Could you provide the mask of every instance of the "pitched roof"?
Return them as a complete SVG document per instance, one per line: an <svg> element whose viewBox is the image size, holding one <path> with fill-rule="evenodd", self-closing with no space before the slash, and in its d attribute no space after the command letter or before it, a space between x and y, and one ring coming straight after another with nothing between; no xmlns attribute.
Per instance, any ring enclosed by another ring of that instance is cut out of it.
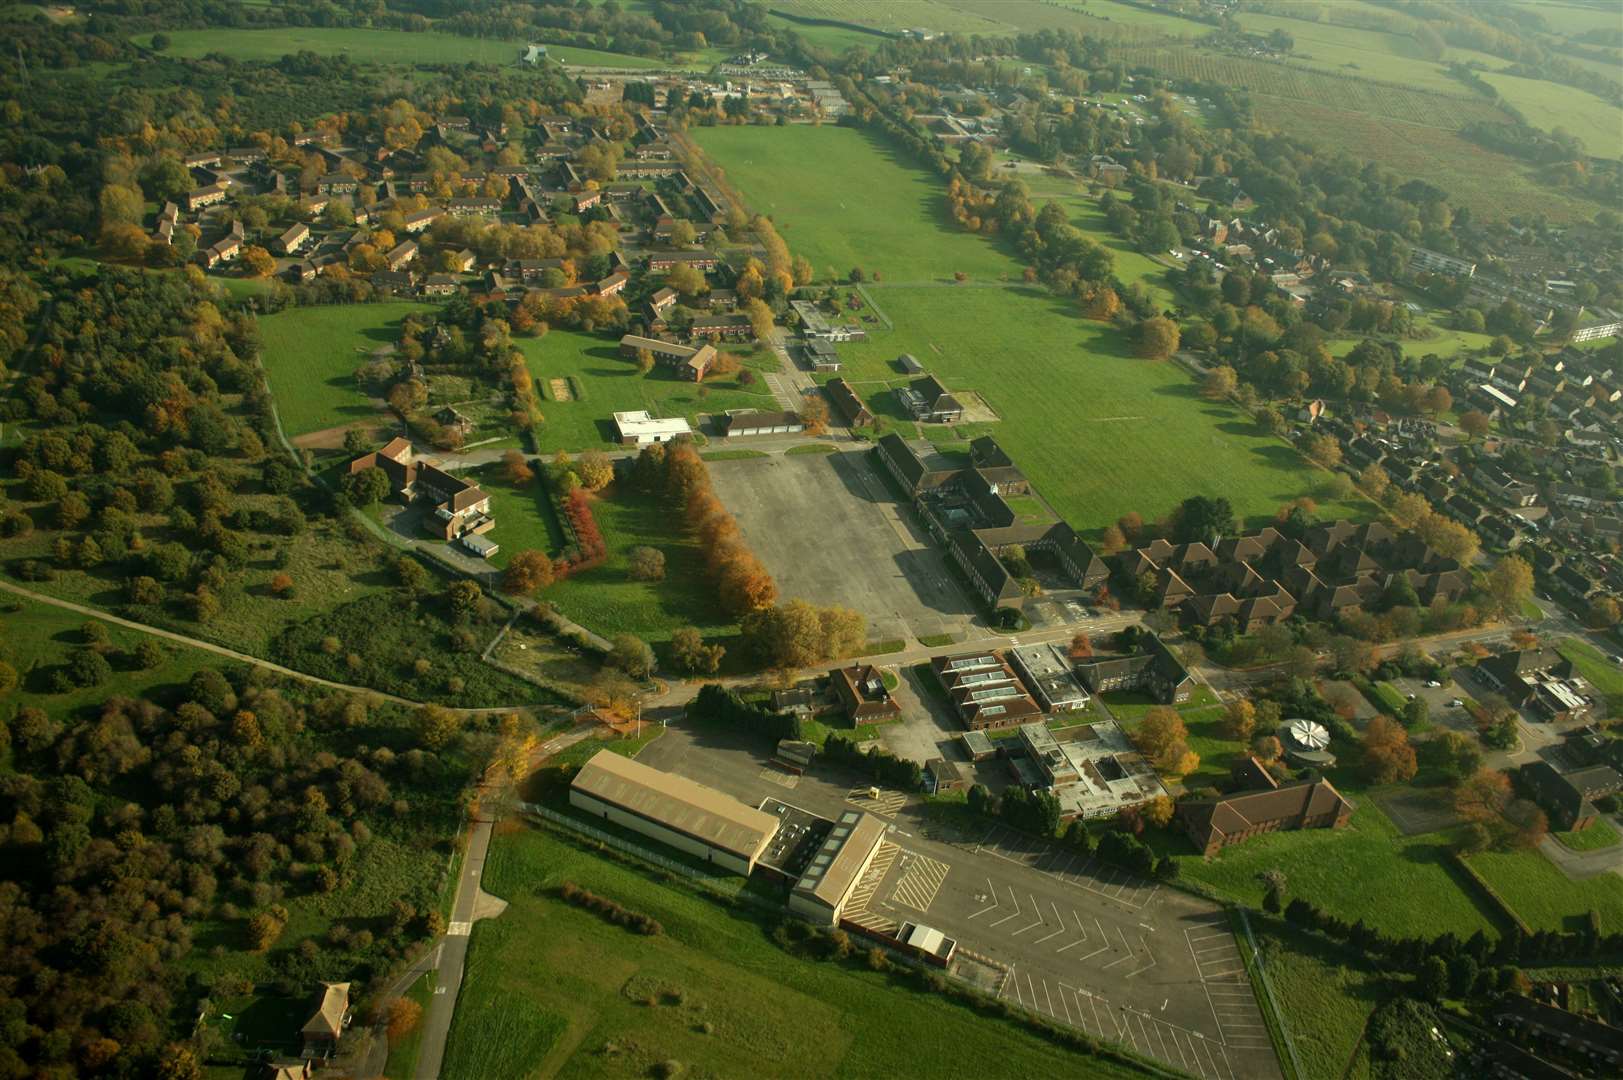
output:
<svg viewBox="0 0 1623 1080"><path fill-rule="evenodd" d="M747 858L754 858L778 829L778 820L773 816L680 775L660 771L608 750L601 750L583 766L571 784L573 789L624 809L666 827L694 837L711 846Z"/></svg>
<svg viewBox="0 0 1623 1080"><path fill-rule="evenodd" d="M1180 804L1179 811L1197 844L1204 847L1216 838L1235 835L1262 824L1351 811L1351 806L1328 780L1321 779L1278 788L1247 792L1219 799L1190 800Z"/></svg>
<svg viewBox="0 0 1623 1080"><path fill-rule="evenodd" d="M326 1036L335 1038L341 1033L344 1015L348 1011L350 982L338 983L323 983L322 995L315 1014L305 1023L300 1033L307 1036Z"/></svg>

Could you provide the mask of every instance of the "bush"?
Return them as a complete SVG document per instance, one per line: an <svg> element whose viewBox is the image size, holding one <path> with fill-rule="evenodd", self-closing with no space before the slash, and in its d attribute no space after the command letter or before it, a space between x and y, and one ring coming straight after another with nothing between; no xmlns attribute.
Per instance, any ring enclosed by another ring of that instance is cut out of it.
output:
<svg viewBox="0 0 1623 1080"><path fill-rule="evenodd" d="M559 895L566 902L601 915L608 921L647 936L656 936L663 933L663 927L658 921L646 915L627 909L615 901L598 895L566 880L559 888Z"/></svg>

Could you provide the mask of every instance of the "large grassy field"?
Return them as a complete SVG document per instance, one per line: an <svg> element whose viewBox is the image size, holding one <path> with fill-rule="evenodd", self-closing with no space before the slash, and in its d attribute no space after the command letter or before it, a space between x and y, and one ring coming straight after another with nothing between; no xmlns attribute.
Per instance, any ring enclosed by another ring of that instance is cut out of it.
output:
<svg viewBox="0 0 1623 1080"><path fill-rule="evenodd" d="M798 125L782 128L720 126L694 129L690 134L748 200L751 209L769 215L793 252L809 259L820 278L832 270L842 278L854 267L881 272L886 283L950 282L958 270L977 280L991 280L1007 273L1018 279L1019 267L990 241L964 234L947 216L943 187L934 176L918 168L880 138L844 127Z"/></svg>
<svg viewBox="0 0 1623 1080"><path fill-rule="evenodd" d="M515 338L515 345L524 353L535 382L545 419L540 449L550 452L557 449L578 450L603 446L612 441L612 413L645 409L657 417L684 416L698 430L699 414L745 408L774 409L778 407L764 383L758 380L746 389L735 377L707 379L702 385L682 380L661 366L642 376L634 363L619 356L618 338L555 330L540 338ZM577 400L562 401L550 400L550 382L554 379L572 379L581 396Z"/></svg>
<svg viewBox="0 0 1623 1080"><path fill-rule="evenodd" d="M168 30L172 42L166 53L184 58L197 58L216 52L239 60L272 61L304 50L323 55L347 55L356 61L395 64L464 63L515 64L523 50L522 43L460 36L437 32L415 32L350 28L290 27L258 30L218 29ZM549 56L572 64L646 68L664 66L663 60L563 46L548 45ZM138 35L135 41L150 46L151 35Z"/></svg>
<svg viewBox="0 0 1623 1080"><path fill-rule="evenodd" d="M292 308L259 320L263 343L262 358L285 432L291 437L381 415L376 405L358 387L352 373L367 363L371 352L399 340L401 319L414 312L429 310L429 305L405 302Z"/></svg>
<svg viewBox="0 0 1623 1080"><path fill-rule="evenodd" d="M1470 856L1470 863L1534 930L1572 930L1580 927L1591 910L1598 912L1604 933L1615 933L1623 929L1623 878L1609 873L1578 881L1569 879L1538 851L1486 852Z"/></svg>
<svg viewBox="0 0 1623 1080"><path fill-rule="evenodd" d="M1616 160L1623 152L1623 110L1575 87L1496 73L1487 73L1482 76L1534 126L1547 130L1562 128L1579 139L1591 155Z"/></svg>
<svg viewBox="0 0 1623 1080"><path fill-rule="evenodd" d="M447 1080L548 1076L609 1077L652 1075L664 1062L674 1063L663 1076L905 1076L1080 1075L1103 1078L1137 1075L1126 1068L1058 1050L1036 1037L913 988L915 983L838 965L799 959L778 949L760 927L672 884L663 884L543 833L526 829L493 839L484 885L512 905L500 918L476 924L443 1072ZM655 938L637 935L559 900L554 891L568 880L659 920L666 931Z"/></svg>
<svg viewBox="0 0 1623 1080"><path fill-rule="evenodd" d="M1133 359L1120 334L1105 324L1083 320L1040 288L999 287L998 278L1019 276L1019 265L989 240L960 233L945 220L942 188L931 176L902 162L873 138L848 129L800 127L784 129L701 128L696 137L758 209L771 209L791 248L823 266L882 268L885 280L867 290L897 329L872 331L868 342L841 346L846 377L875 391L898 376L892 362L900 353L912 353L955 390L977 390L1003 421L990 428L1054 507L1080 529L1102 526L1129 510L1156 517L1194 493L1225 495L1248 518L1270 517L1281 503L1310 492L1325 479L1285 444L1267 435L1236 410L1200 401L1190 378L1177 367ZM1118 249L1118 265L1124 277L1153 279L1162 269L1103 232L1098 239ZM863 176L873 197L840 207L842 188L821 182L831 161L842 176ZM1078 222L1096 226L1092 203L1073 199ZM957 268L972 276L965 287L941 282ZM876 263L865 254L876 249L898 253ZM1326 506L1325 513L1355 513L1357 508Z"/></svg>
<svg viewBox="0 0 1623 1080"><path fill-rule="evenodd" d="M1008 24L961 10L950 0L888 0L880 5L863 0L775 0L771 7L775 10L798 16L836 21L891 31L914 27L926 27L938 32L991 33L1005 30Z"/></svg>
<svg viewBox="0 0 1623 1080"><path fill-rule="evenodd" d="M1208 862L1192 852L1182 835L1161 834L1155 841L1177 855L1182 878L1202 883L1254 908L1261 905L1264 890L1259 874L1275 868L1287 874L1289 895L1305 897L1324 910L1351 921L1359 919L1389 935L1430 937L1449 930L1464 938L1479 928L1491 934L1497 930L1492 912L1467 889L1467 883L1448 862L1449 838L1439 833L1404 836L1375 803L1371 793L1337 777L1337 787L1359 805L1348 826L1342 829L1281 832L1260 836L1222 852Z"/></svg>
<svg viewBox="0 0 1623 1080"><path fill-rule="evenodd" d="M1190 377L1175 365L1151 363L1131 356L1121 335L1106 324L1078 319L1067 306L1037 288L887 288L869 290L898 329L871 335L869 341L840 347L846 375L864 392L863 381L893 377L895 356L910 352L954 390L976 390L1001 419L990 430L1055 509L1078 529L1100 528L1131 510L1156 519L1194 493L1229 497L1239 515L1255 520L1270 518L1281 504L1313 491L1326 480L1286 444L1268 434L1235 408L1201 400ZM1325 504L1323 514L1359 513L1358 508Z"/></svg>

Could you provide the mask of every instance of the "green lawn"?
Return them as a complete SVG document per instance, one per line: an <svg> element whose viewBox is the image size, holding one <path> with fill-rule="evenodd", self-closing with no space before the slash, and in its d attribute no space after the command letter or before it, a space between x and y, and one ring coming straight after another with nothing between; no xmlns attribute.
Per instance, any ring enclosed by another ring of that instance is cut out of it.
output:
<svg viewBox="0 0 1623 1080"><path fill-rule="evenodd" d="M618 633L633 633L653 643L668 640L674 629L695 625L710 634L731 635L735 625L718 607L715 590L705 576L703 557L696 542L684 534L679 509L616 483L592 499L592 510L609 551L606 564L549 587L543 594L560 612L608 638ZM666 579L660 582L633 581L627 575L627 552L638 545L654 546L666 555Z"/></svg>
<svg viewBox="0 0 1623 1080"><path fill-rule="evenodd" d="M1287 874L1289 895L1308 898L1320 908L1350 921L1359 919L1389 935L1434 936L1448 929L1464 938L1479 928L1492 934L1496 929L1493 914L1469 892L1448 861L1449 838L1439 833L1403 836L1373 801L1371 793L1336 775L1337 788L1359 805L1347 827L1337 830L1313 830L1270 833L1225 850L1209 861L1193 853L1181 833L1156 835L1156 844L1178 856L1182 878L1206 885L1242 903L1260 908L1264 889L1258 875L1275 867Z"/></svg>
<svg viewBox="0 0 1623 1080"><path fill-rule="evenodd" d="M1256 916L1251 920L1275 997L1305 1072L1304 1078L1341 1077L1362 1036L1365 1020L1382 998L1384 989L1378 978L1349 965L1333 946L1323 939Z"/></svg>
<svg viewBox="0 0 1623 1080"><path fill-rule="evenodd" d="M606 445L612 441L612 413L645 409L657 417L684 416L698 430L699 414L746 408L769 409L778 407L763 381L757 379L752 389L741 386L735 377L711 378L699 385L679 379L665 368L657 367L646 375L638 373L635 363L619 357L618 338L556 330L542 337L516 337L515 345L523 352L535 382L545 420L540 449L549 452L560 448L574 451ZM573 380L578 399L566 401L553 400L549 382L554 379Z"/></svg>
<svg viewBox="0 0 1623 1080"><path fill-rule="evenodd" d="M917 984L833 963L801 960L777 948L759 925L689 893L676 883L658 883L613 861L590 855L543 832L527 830L494 838L484 886L512 904L503 917L475 924L461 1001L453 1022L443 1076L456 1080L565 1074L584 1077L650 1076L661 1063L675 1063L667 1076L898 1076L1083 1075L1102 1078L1136 1075L1127 1068L1061 1051L1031 1035L913 988ZM569 880L662 922L665 933L655 937L639 936L556 898L554 889Z"/></svg>
<svg viewBox="0 0 1623 1080"><path fill-rule="evenodd" d="M440 33L348 28L287 27L255 30L221 29L167 30L172 42L166 53L184 58L197 58L215 52L241 60L274 61L285 55L307 50L322 55L347 55L356 61L392 64L480 63L502 65L515 64L525 48L522 43ZM664 60L564 46L548 45L549 56L572 64L648 68L664 66ZM136 36L139 44L150 45L151 34Z"/></svg>
<svg viewBox="0 0 1623 1080"><path fill-rule="evenodd" d="M886 41L886 37L840 26L812 25L802 23L769 13L766 20L776 27L794 31L814 50L819 49L838 54L843 53L853 48L875 49Z"/></svg>
<svg viewBox="0 0 1623 1080"><path fill-rule="evenodd" d="M1595 687L1605 697L1610 715L1616 716L1623 713L1623 672L1602 653L1586 642L1575 638L1566 638L1557 645L1558 651L1572 662L1578 673Z"/></svg>
<svg viewBox="0 0 1623 1080"><path fill-rule="evenodd" d="M1587 828L1576 832L1559 832L1553 834L1556 840L1568 849L1579 852L1592 852L1616 846L1621 839L1617 831L1608 822L1601 820Z"/></svg>
<svg viewBox="0 0 1623 1080"><path fill-rule="evenodd" d="M1609 873L1578 881L1571 880L1537 851L1486 852L1470 856L1471 865L1480 873L1529 926L1536 930L1574 930L1591 910L1599 912L1603 933L1614 933L1623 928L1623 878Z"/></svg>
<svg viewBox="0 0 1623 1080"><path fill-rule="evenodd" d="M263 361L284 429L290 437L382 415L371 399L359 389L352 374L368 362L371 352L399 341L401 320L410 313L431 310L429 305L404 302L292 308L259 320L263 341Z"/></svg>
<svg viewBox="0 0 1623 1080"><path fill-rule="evenodd" d="M1623 151L1623 110L1580 89L1549 82L1496 73L1484 73L1483 77L1534 126L1551 131L1560 127L1581 141L1588 152L1594 156L1616 160Z"/></svg>
<svg viewBox="0 0 1623 1080"><path fill-rule="evenodd" d="M977 280L994 280L1004 273L1019 277L1019 267L990 240L964 234L947 216L944 189L936 177L916 167L883 139L854 129L831 126L792 125L784 128L700 127L689 133L724 171L728 180L748 198L751 210L768 214L792 251L809 259L820 279L832 270L842 278L854 267L880 272L887 283L949 282L958 270Z"/></svg>
<svg viewBox="0 0 1623 1080"><path fill-rule="evenodd" d="M546 487L539 478L522 488L515 487L505 479L505 469L499 462L469 470L467 475L492 497L492 511L497 524L488 537L501 546L490 561L499 567L505 567L513 554L530 548L555 555L564 545L564 535L553 510Z"/></svg>

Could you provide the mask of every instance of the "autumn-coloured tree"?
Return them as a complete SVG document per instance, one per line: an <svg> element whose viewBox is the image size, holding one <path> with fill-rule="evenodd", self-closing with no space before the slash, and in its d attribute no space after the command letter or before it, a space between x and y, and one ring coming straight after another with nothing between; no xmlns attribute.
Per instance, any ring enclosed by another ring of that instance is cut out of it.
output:
<svg viewBox="0 0 1623 1080"><path fill-rule="evenodd" d="M671 662L680 670L694 674L713 674L718 670L725 651L725 646L705 644L700 630L693 627L685 627L673 632L670 643Z"/></svg>
<svg viewBox="0 0 1623 1080"><path fill-rule="evenodd" d="M1464 567L1471 566L1480 550L1480 540L1474 532L1461 523L1452 520L1434 511L1429 511L1417 523L1414 531L1433 549L1446 557L1454 559Z"/></svg>
<svg viewBox="0 0 1623 1080"><path fill-rule="evenodd" d="M638 371L643 374L647 374L653 369L655 362L653 354L648 348L639 348L636 353L636 360Z"/></svg>
<svg viewBox="0 0 1623 1080"><path fill-rule="evenodd" d="M670 445L665 461L666 489L672 494L685 500L692 491L708 488L710 481L707 467L693 444L686 442L677 442Z"/></svg>
<svg viewBox="0 0 1623 1080"><path fill-rule="evenodd" d="M1126 539L1120 527L1116 525L1109 525L1102 531L1099 545L1101 554L1108 555L1119 553L1126 548Z"/></svg>
<svg viewBox="0 0 1623 1080"><path fill-rule="evenodd" d="M285 572L277 572L270 580L269 587L273 594L280 596L287 594L293 588L293 578Z"/></svg>
<svg viewBox="0 0 1623 1080"><path fill-rule="evenodd" d="M1130 512L1121 516L1117 522L1117 527L1129 543L1136 543L1142 535L1144 530L1144 523L1141 515L1136 512Z"/></svg>
<svg viewBox="0 0 1623 1080"><path fill-rule="evenodd" d="M1156 706L1148 711L1132 735L1133 742L1145 757L1157 762L1168 757L1170 752L1179 744L1185 744L1188 736L1186 727L1180 715L1175 709L1165 706Z"/></svg>
<svg viewBox="0 0 1623 1080"><path fill-rule="evenodd" d="M419 744L427 750L437 750L446 746L460 733L461 722L457 713L445 707L436 705L425 705L418 709L414 717Z"/></svg>
<svg viewBox="0 0 1623 1080"><path fill-rule="evenodd" d="M1405 782L1413 778L1417 770L1416 753L1409 741L1407 731L1396 721L1384 715L1377 715L1368 722L1363 738L1363 746L1366 766L1373 782L1380 784Z"/></svg>
<svg viewBox="0 0 1623 1080"><path fill-rule="evenodd" d="M1221 729L1227 737L1243 742L1249 740L1256 727L1256 708L1249 699L1241 698L1230 703L1224 710Z"/></svg>
<svg viewBox="0 0 1623 1080"><path fill-rule="evenodd" d="M1219 401L1225 400L1234 394L1238 386L1238 376L1234 369L1227 365L1220 365L1210 370L1203 383L1202 390L1203 396L1210 400Z"/></svg>
<svg viewBox="0 0 1623 1080"><path fill-rule="evenodd" d="M635 581L659 581L664 579L666 570L665 554L658 549L650 546L636 546L627 553L627 573Z"/></svg>
<svg viewBox="0 0 1623 1080"><path fill-rule="evenodd" d="M1146 803L1142 808L1143 819L1148 825L1158 828L1164 828L1172 821L1175 811L1175 805L1172 799L1166 795L1160 795ZM1185 774L1193 769L1185 770Z"/></svg>
<svg viewBox="0 0 1623 1080"><path fill-rule="evenodd" d="M614 469L611 460L599 450L590 450L583 454L576 466L576 471L580 478L583 487L592 492L600 491L614 479Z"/></svg>
<svg viewBox="0 0 1623 1080"><path fill-rule="evenodd" d="M1593 628L1604 629L1617 625L1623 615L1623 611L1617 599L1602 595L1591 601L1587 613L1587 624Z"/></svg>
<svg viewBox="0 0 1623 1080"><path fill-rule="evenodd" d="M1133 332L1136 355L1142 358L1159 361L1168 359L1177 351L1179 343L1179 329L1176 323L1166 317L1157 315L1142 320L1135 327Z"/></svg>
<svg viewBox="0 0 1623 1080"><path fill-rule="evenodd" d="M391 1044L398 1042L417 1028L422 1016L422 1006L410 998L396 997L390 999L384 1010L386 1026L386 1036Z"/></svg>
<svg viewBox="0 0 1623 1080"><path fill-rule="evenodd" d="M1431 510L1424 496L1417 493L1401 493L1392 498L1388 506L1388 513L1395 525L1402 529L1411 529Z"/></svg>
<svg viewBox="0 0 1623 1080"><path fill-rule="evenodd" d="M1277 736L1269 734L1255 736L1251 745L1251 754L1261 762L1267 764L1278 761L1283 754L1283 747Z"/></svg>
<svg viewBox="0 0 1623 1080"><path fill-rule="evenodd" d="M827 432L829 424L829 409L827 403L821 397L810 396L805 399L800 415L801 420L808 435L822 435Z"/></svg>
<svg viewBox="0 0 1623 1080"><path fill-rule="evenodd" d="M750 299L744 306L745 314L749 319L753 335L760 341L771 341L774 335L774 315L770 307L758 299Z"/></svg>
<svg viewBox="0 0 1623 1080"><path fill-rule="evenodd" d="M1107 322L1114 318L1121 306L1120 298L1114 289L1106 285L1101 285L1085 293L1082 300L1082 310L1085 317Z"/></svg>
<svg viewBox="0 0 1623 1080"><path fill-rule="evenodd" d="M528 549L517 552L513 555L504 573L501 586L503 592L513 595L532 595L555 581L556 572L551 558L543 551Z"/></svg>
<svg viewBox="0 0 1623 1080"><path fill-rule="evenodd" d="M1491 418L1479 410L1469 410L1459 416L1459 425L1469 438L1475 439L1480 438L1487 434L1491 427Z"/></svg>
<svg viewBox="0 0 1623 1080"><path fill-rule="evenodd" d="M1362 470L1359 475L1359 485L1366 495L1375 500L1380 501L1386 494L1390 485L1390 477L1384 468L1377 463L1371 463Z"/></svg>
<svg viewBox="0 0 1623 1080"><path fill-rule="evenodd" d="M775 581L753 554L744 551L722 568L718 585L718 592L722 607L729 615L740 616L769 607L776 601L778 593Z"/></svg>
<svg viewBox="0 0 1623 1080"><path fill-rule="evenodd" d="M1533 572L1531 566L1518 556L1511 555L1500 559L1486 576L1484 584L1484 592L1490 598L1501 616L1507 616L1517 612L1522 602L1531 596L1533 585Z"/></svg>
<svg viewBox="0 0 1623 1080"><path fill-rule="evenodd" d="M274 257L262 246L254 245L249 245L242 250L240 257L245 270L251 277L258 278L268 277L275 272L276 264Z"/></svg>
<svg viewBox="0 0 1623 1080"><path fill-rule="evenodd" d="M1325 435L1310 436L1305 445L1304 451L1310 460L1327 469L1333 469L1340 465L1342 458L1342 450L1340 444L1333 436Z"/></svg>
<svg viewBox="0 0 1623 1080"><path fill-rule="evenodd" d="M1078 631L1073 637L1068 648L1068 656L1075 660L1085 659L1091 657L1094 651L1090 638L1085 631Z"/></svg>
<svg viewBox="0 0 1623 1080"><path fill-rule="evenodd" d="M509 484L516 487L526 486L534 480L535 474L522 452L516 449L510 449L504 453L502 458L504 477Z"/></svg>

